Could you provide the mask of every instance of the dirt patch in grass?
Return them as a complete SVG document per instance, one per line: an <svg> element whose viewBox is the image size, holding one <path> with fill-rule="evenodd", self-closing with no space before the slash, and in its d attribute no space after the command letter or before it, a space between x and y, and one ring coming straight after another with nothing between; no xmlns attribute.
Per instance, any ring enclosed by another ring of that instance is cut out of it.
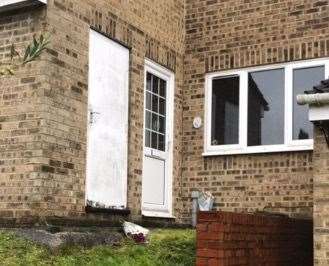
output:
<svg viewBox="0 0 329 266"><path fill-rule="evenodd" d="M51 252L56 254L61 250L67 247L74 246L80 246L85 248L103 245L110 246L115 246L120 245L123 239L123 235L121 233L114 231L106 231L106 230L94 232L87 232L66 231L54 233L51 233L45 230L35 229L16 229L14 232L17 236L33 242L40 245L47 247Z"/></svg>
<svg viewBox="0 0 329 266"><path fill-rule="evenodd" d="M75 265L80 266L85 265L96 266L100 265L113 266L171 266L189 266L195 264L195 234L194 230L166 230L156 230L152 231L149 245L136 245L126 240L120 247L100 246L92 248L85 248L77 246L67 247L63 249L56 255L51 254L48 249L16 236L12 233L4 232L0 233L0 257L1 265L20 265L28 266L51 265L68 266Z"/></svg>

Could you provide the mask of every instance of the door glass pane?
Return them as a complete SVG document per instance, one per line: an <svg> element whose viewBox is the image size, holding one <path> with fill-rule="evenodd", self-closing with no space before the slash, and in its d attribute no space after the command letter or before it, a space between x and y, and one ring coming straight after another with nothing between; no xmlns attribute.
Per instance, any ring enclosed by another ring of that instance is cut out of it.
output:
<svg viewBox="0 0 329 266"><path fill-rule="evenodd" d="M154 132L152 132L151 139L151 148L156 149L158 148L158 134Z"/></svg>
<svg viewBox="0 0 329 266"><path fill-rule="evenodd" d="M152 111L157 113L159 112L158 105L158 96L153 94L152 97Z"/></svg>
<svg viewBox="0 0 329 266"><path fill-rule="evenodd" d="M296 99L296 95L302 94L307 90L311 90L314 86L319 84L321 80L325 79L325 70L324 66L318 66L320 67L315 67L299 69L295 69L293 73L293 140L313 139L313 127L312 123L308 120L308 106L304 105L305 106L298 105Z"/></svg>
<svg viewBox="0 0 329 266"><path fill-rule="evenodd" d="M152 89L153 93L158 94L159 82L159 78L153 75L153 85Z"/></svg>
<svg viewBox="0 0 329 266"><path fill-rule="evenodd" d="M146 90L151 91L152 89L152 75L149 73L147 73Z"/></svg>
<svg viewBox="0 0 329 266"><path fill-rule="evenodd" d="M151 146L151 132L148 130L146 130L145 133L145 146L150 148Z"/></svg>
<svg viewBox="0 0 329 266"><path fill-rule="evenodd" d="M221 78L213 80L212 99L212 118L211 141L212 145L239 144L239 79L238 75L233 77Z"/></svg>
<svg viewBox="0 0 329 266"><path fill-rule="evenodd" d="M159 130L159 124L158 115L157 115L153 113L152 116L152 129L153 131L158 132Z"/></svg>
<svg viewBox="0 0 329 266"><path fill-rule="evenodd" d="M159 98L159 113L162 115L166 115L166 102L164 98Z"/></svg>
<svg viewBox="0 0 329 266"><path fill-rule="evenodd" d="M152 110L152 94L148 92L146 92L146 109L151 110Z"/></svg>
<svg viewBox="0 0 329 266"><path fill-rule="evenodd" d="M165 151L165 136L160 134L159 136L158 149L162 151Z"/></svg>
<svg viewBox="0 0 329 266"><path fill-rule="evenodd" d="M254 72L250 72L248 76L248 146L284 144L284 92L285 78L284 69L277 69L273 70Z"/></svg>
<svg viewBox="0 0 329 266"><path fill-rule="evenodd" d="M165 134L165 118L163 116L159 116L159 132Z"/></svg>
<svg viewBox="0 0 329 266"><path fill-rule="evenodd" d="M160 96L165 97L166 97L166 81L165 81L161 79L160 80L160 93L159 91Z"/></svg>
<svg viewBox="0 0 329 266"><path fill-rule="evenodd" d="M161 79L153 74L147 73L147 86L149 86L146 91L145 116L145 133L146 137L145 145L151 148L160 150L165 152L166 119L166 99L167 91L166 93L167 85L166 81Z"/></svg>
<svg viewBox="0 0 329 266"><path fill-rule="evenodd" d="M145 125L147 129L152 129L152 123L151 116L152 118L152 113L148 111L146 111L145 120L146 125Z"/></svg>

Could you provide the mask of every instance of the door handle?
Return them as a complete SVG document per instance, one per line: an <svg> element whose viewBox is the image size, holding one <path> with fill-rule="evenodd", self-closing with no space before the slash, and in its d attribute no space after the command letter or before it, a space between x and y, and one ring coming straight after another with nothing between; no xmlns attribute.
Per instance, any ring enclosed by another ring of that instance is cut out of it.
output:
<svg viewBox="0 0 329 266"><path fill-rule="evenodd" d="M96 120L95 119L95 115L99 115L100 113L99 112L95 112L91 110L89 113L89 123L90 125L95 124Z"/></svg>

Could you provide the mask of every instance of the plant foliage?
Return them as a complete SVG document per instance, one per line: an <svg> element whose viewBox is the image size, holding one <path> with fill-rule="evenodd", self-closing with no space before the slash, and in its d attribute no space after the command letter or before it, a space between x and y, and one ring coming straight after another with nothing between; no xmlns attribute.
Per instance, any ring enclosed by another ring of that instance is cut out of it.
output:
<svg viewBox="0 0 329 266"><path fill-rule="evenodd" d="M48 46L50 42L50 37L49 35L41 34L39 38L37 38L34 34L33 39L33 40L26 48L24 54L24 56L21 56L19 52L17 50L14 44L11 45L10 52L10 63L9 63L4 66L0 67L0 76L13 75L15 74L15 69L16 69L21 66L23 66L27 64L36 60Z"/></svg>
<svg viewBox="0 0 329 266"><path fill-rule="evenodd" d="M169 230L156 230L151 232L150 243L147 245L137 245L132 242L127 241L118 247L103 246L95 247L90 249L78 247L69 247L55 254L51 254L47 249L22 239L18 238L11 234L0 232L0 264L6 266L14 266L18 265L25 266L44 266L48 265L57 266L78 266L82 265L91 266L188 266L195 265L195 258L196 254L195 245L195 230Z"/></svg>

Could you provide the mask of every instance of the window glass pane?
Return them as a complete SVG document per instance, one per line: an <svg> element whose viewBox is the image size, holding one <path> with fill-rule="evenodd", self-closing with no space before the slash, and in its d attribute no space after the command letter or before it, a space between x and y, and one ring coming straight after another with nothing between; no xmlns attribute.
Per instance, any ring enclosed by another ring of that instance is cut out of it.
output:
<svg viewBox="0 0 329 266"><path fill-rule="evenodd" d="M159 112L158 105L158 99L159 97L155 95L152 95L152 111L157 113Z"/></svg>
<svg viewBox="0 0 329 266"><path fill-rule="evenodd" d="M157 115L153 113L152 116L152 129L153 131L157 131L158 133L159 129L159 120L158 115Z"/></svg>
<svg viewBox="0 0 329 266"><path fill-rule="evenodd" d="M152 126L152 119L151 121L152 113L148 111L146 111L145 116L145 121L146 125L145 125L147 129L152 129L151 124Z"/></svg>
<svg viewBox="0 0 329 266"><path fill-rule="evenodd" d="M159 98L159 113L163 115L166 115L166 103L165 99L161 98Z"/></svg>
<svg viewBox="0 0 329 266"><path fill-rule="evenodd" d="M156 149L158 149L158 134L153 132L151 134L151 148Z"/></svg>
<svg viewBox="0 0 329 266"><path fill-rule="evenodd" d="M158 94L159 80L159 78L155 76L153 76L153 84L152 91L157 94Z"/></svg>
<svg viewBox="0 0 329 266"><path fill-rule="evenodd" d="M325 79L325 69L323 65L318 67L307 68L299 69L295 69L293 73L293 134L293 140L312 139L313 137L313 127L312 123L308 120L308 106L304 106L298 105L296 99L296 95L302 94L307 90L311 90L314 86L319 84L321 80Z"/></svg>
<svg viewBox="0 0 329 266"><path fill-rule="evenodd" d="M166 118L166 93L167 85L166 81L161 79L153 74L147 73L146 81L147 81L146 87L147 91L146 90L145 117L145 146L153 149L157 149L163 151L165 150Z"/></svg>
<svg viewBox="0 0 329 266"><path fill-rule="evenodd" d="M248 146L284 144L284 83L285 85L284 69L273 70L254 72L250 72L248 76Z"/></svg>
<svg viewBox="0 0 329 266"><path fill-rule="evenodd" d="M165 134L165 118L161 116L159 116L159 132Z"/></svg>
<svg viewBox="0 0 329 266"><path fill-rule="evenodd" d="M213 80L212 101L212 114L211 145L239 144L239 77L235 76L231 77L217 79Z"/></svg>
<svg viewBox="0 0 329 266"><path fill-rule="evenodd" d="M145 132L145 146L147 147L151 147L151 132L147 130Z"/></svg>
<svg viewBox="0 0 329 266"><path fill-rule="evenodd" d="M159 92L160 96L165 97L166 97L166 81L165 81L161 79L160 80L160 90Z"/></svg>
<svg viewBox="0 0 329 266"><path fill-rule="evenodd" d="M147 78L146 89L149 91L153 90L151 89L152 81L152 75L149 73L147 73Z"/></svg>
<svg viewBox="0 0 329 266"><path fill-rule="evenodd" d="M164 151L165 151L165 136L163 135L159 135L159 141L158 146L159 144L158 148L159 150Z"/></svg>
<svg viewBox="0 0 329 266"><path fill-rule="evenodd" d="M153 109L151 109L152 107L152 99L151 101L152 97L152 94L148 92L146 92L146 109L151 110Z"/></svg>

